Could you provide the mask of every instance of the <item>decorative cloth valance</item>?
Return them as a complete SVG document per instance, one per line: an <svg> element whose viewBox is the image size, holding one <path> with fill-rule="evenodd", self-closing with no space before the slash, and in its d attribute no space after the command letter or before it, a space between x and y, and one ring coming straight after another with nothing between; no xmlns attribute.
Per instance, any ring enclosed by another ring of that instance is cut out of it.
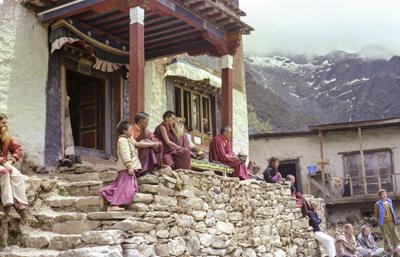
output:
<svg viewBox="0 0 400 257"><path fill-rule="evenodd" d="M102 36L95 33L96 32L81 25L79 21L71 19L67 20L60 20L52 25L49 38L49 42L51 45L51 53L62 48L65 44L72 44L79 41L89 43L93 48L93 56L96 61L93 65L92 68L106 72L112 72L120 68L121 66L129 64L129 51L127 51L129 46Z"/></svg>
<svg viewBox="0 0 400 257"><path fill-rule="evenodd" d="M183 61L179 60L166 66L166 71L164 76L166 77L171 76L183 77L194 81L204 81L204 80L208 81L210 85L214 87L219 88L221 87L222 82L221 78L205 70L195 66Z"/></svg>

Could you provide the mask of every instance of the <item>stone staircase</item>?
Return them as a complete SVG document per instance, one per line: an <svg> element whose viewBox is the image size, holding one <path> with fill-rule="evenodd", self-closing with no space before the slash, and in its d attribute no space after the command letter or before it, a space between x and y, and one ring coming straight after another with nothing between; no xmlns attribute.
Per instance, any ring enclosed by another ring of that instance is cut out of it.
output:
<svg viewBox="0 0 400 257"><path fill-rule="evenodd" d="M287 185L269 184L255 180L240 181L236 178L218 176L211 172L197 172L186 170L173 171L169 168L138 178L139 192L135 196L134 202L123 212L106 212L103 200L98 194L99 188L115 179L117 171L96 169L83 165L54 173L29 177L27 195L31 205L29 209L37 220L26 225L10 220L0 211L0 243L7 241L11 245L0 250L0 257L171 257L206 256L240 257L302 257L321 256L307 219L303 218ZM3 235L9 235L8 240L4 239Z"/></svg>
<svg viewBox="0 0 400 257"><path fill-rule="evenodd" d="M121 230L112 229L113 225L128 218L135 218L139 213L132 211L117 212L111 213L105 212L104 202L98 191L106 184L114 180L117 175L117 171L97 171L89 167L79 166L71 170L65 170L61 173L40 176L40 180L52 179L57 181L53 190L42 201L39 208L35 202L35 208L31 208L31 213L37 220L34 224L22 225L16 240L18 244L9 246L0 251L0 257L79 257L102 257L145 256L124 254L121 244L128 239L127 234ZM146 256L156 256L151 253Z"/></svg>

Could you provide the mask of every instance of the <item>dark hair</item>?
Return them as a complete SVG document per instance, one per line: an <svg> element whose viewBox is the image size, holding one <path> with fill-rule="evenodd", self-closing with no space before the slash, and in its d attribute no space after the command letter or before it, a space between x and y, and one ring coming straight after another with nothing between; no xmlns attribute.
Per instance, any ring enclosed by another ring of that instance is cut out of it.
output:
<svg viewBox="0 0 400 257"><path fill-rule="evenodd" d="M386 191L385 189L381 189L378 191L378 195L381 196L383 192L387 192Z"/></svg>
<svg viewBox="0 0 400 257"><path fill-rule="evenodd" d="M143 112L138 112L135 116L134 121L136 124L140 122L141 120L149 118L149 115L147 113Z"/></svg>
<svg viewBox="0 0 400 257"><path fill-rule="evenodd" d="M274 157L271 157L269 160L269 165L272 165L273 162L278 161L279 161L279 159Z"/></svg>
<svg viewBox="0 0 400 257"><path fill-rule="evenodd" d="M163 115L163 119L164 121L168 118L173 117L171 116L176 116L176 114L172 111L166 111Z"/></svg>
<svg viewBox="0 0 400 257"><path fill-rule="evenodd" d="M4 119L8 119L7 115L3 113L0 113L0 121Z"/></svg>
<svg viewBox="0 0 400 257"><path fill-rule="evenodd" d="M123 120L119 122L117 126L117 131L119 135L125 134L124 133L124 131L130 129L128 128L132 125L131 124L129 120Z"/></svg>
<svg viewBox="0 0 400 257"><path fill-rule="evenodd" d="M229 129L232 130L231 126L227 125L228 126L224 126L221 130L221 134L222 134Z"/></svg>

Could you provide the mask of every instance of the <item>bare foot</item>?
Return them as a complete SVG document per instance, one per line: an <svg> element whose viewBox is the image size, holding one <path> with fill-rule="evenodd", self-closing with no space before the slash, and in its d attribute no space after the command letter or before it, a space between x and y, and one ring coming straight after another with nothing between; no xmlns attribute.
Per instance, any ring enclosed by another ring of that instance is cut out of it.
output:
<svg viewBox="0 0 400 257"><path fill-rule="evenodd" d="M107 212L118 211L124 211L125 209L118 206L110 206L107 208Z"/></svg>

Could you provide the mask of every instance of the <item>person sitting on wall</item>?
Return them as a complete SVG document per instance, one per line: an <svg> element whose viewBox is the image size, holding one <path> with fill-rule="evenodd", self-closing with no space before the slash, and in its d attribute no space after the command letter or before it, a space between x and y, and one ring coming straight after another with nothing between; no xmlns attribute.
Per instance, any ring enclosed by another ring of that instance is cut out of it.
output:
<svg viewBox="0 0 400 257"><path fill-rule="evenodd" d="M171 111L166 111L163 116L163 122L157 126L154 132L155 137L161 141L163 148L163 163L169 166L174 169L191 169L191 163L190 150L187 148L178 145L176 141L176 137L173 131L173 127L176 123L176 117L175 113Z"/></svg>
<svg viewBox="0 0 400 257"><path fill-rule="evenodd" d="M250 161L247 167L249 173L250 179L252 179L264 181L263 177L262 179L262 174L260 174L260 170L261 170L259 166L258 167L254 161Z"/></svg>
<svg viewBox="0 0 400 257"><path fill-rule="evenodd" d="M295 176L291 175L287 175L286 177L286 181L290 183L291 195L296 198L296 205L297 207L301 207L303 203L304 199L303 194L300 192L298 192L295 186L296 180Z"/></svg>
<svg viewBox="0 0 400 257"><path fill-rule="evenodd" d="M28 201L26 195L26 189L24 176L17 168L13 166L22 156L22 149L20 144L9 134L8 123L8 117L4 114L0 113L0 174L1 196L1 200L6 214L13 218L19 218L21 217L25 219L30 218L27 210L28 206Z"/></svg>
<svg viewBox="0 0 400 257"><path fill-rule="evenodd" d="M364 249L358 245L357 241L354 235L354 229L352 225L350 224L345 224L344 227L344 234L339 235L336 239L336 246L337 256L340 257L368 257L368 252Z"/></svg>
<svg viewBox="0 0 400 257"><path fill-rule="evenodd" d="M155 169L160 169L162 166L162 155L163 151L161 142L155 137L153 133L146 129L148 125L149 119L149 114L142 112L136 114L134 123L132 127L133 131L132 135L136 142L145 142L152 143L147 147L142 148L139 145L138 151L139 157L142 167L140 175L144 174Z"/></svg>
<svg viewBox="0 0 400 257"><path fill-rule="evenodd" d="M173 127L173 132L175 136L174 141L176 144L187 149L189 149L191 157L195 159L200 160L204 159L206 157L206 153L203 151L197 148L194 144L190 142L186 134L185 133L184 119L180 117L176 117L176 122Z"/></svg>
<svg viewBox="0 0 400 257"><path fill-rule="evenodd" d="M364 225L361 227L361 231L360 233L357 237L358 245L359 243L360 247L364 248L367 253L372 257L380 257L384 256L384 250L383 248L379 248L377 247L374 239L371 233L371 229L369 225Z"/></svg>
<svg viewBox="0 0 400 257"><path fill-rule="evenodd" d="M319 207L317 203L313 202L307 203L309 202L305 201L302 207L303 216L308 217L309 221L309 224L313 229L315 239L321 244L327 253L329 257L336 257L335 241L331 236L321 231L320 226L320 225L322 221L320 217L318 216L317 212Z"/></svg>
<svg viewBox="0 0 400 257"><path fill-rule="evenodd" d="M281 174L278 169L279 167L279 159L272 157L271 157L269 161L269 165L268 166L265 170L263 174L264 176L264 180L268 183L277 183L282 181L283 179Z"/></svg>
<svg viewBox="0 0 400 257"><path fill-rule="evenodd" d="M240 180L245 180L249 179L249 176L245 161L242 160L232 152L231 142L232 134L232 130L230 126L226 126L221 130L221 134L214 137L210 143L209 156L209 162L219 162L229 166L234 169L233 176L242 179Z"/></svg>
<svg viewBox="0 0 400 257"><path fill-rule="evenodd" d="M387 197L387 193L385 189L381 189L378 193L380 199L375 203L374 208L374 216L377 220L382 232L384 241L384 248L386 252L390 252L394 247L400 244L400 238L397 230L397 226L398 222L396 217L391 199Z"/></svg>

